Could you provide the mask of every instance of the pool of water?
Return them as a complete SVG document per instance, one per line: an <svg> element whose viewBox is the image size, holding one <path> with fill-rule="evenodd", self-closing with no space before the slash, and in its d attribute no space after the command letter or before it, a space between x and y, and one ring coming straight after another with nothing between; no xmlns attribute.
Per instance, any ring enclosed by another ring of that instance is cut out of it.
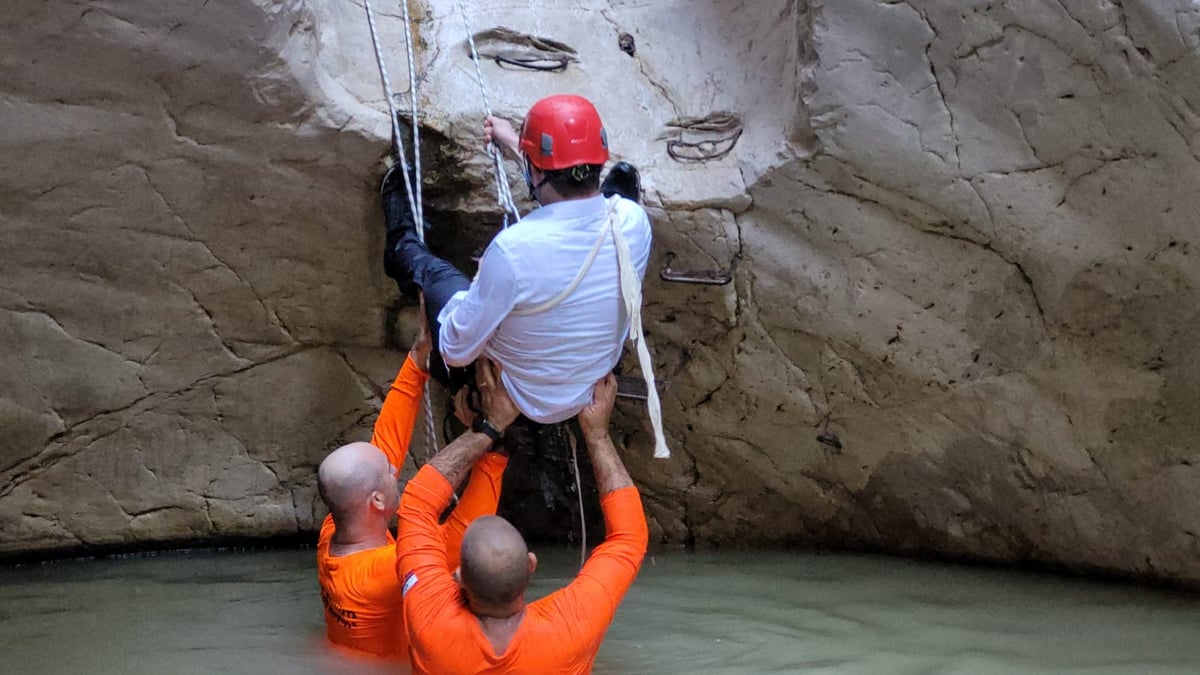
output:
<svg viewBox="0 0 1200 675"><path fill-rule="evenodd" d="M909 561L884 557L777 552L678 553L650 557L610 630L595 667L598 673L827 673L831 674L1200 673L1200 596L1132 586L1102 584L1053 576ZM313 551L265 551L261 552L197 552L133 558L65 562L0 569L0 673L294 673L395 672L395 667L353 658L325 646ZM539 551L541 562L531 595L541 596L567 582L578 564L577 551Z"/></svg>

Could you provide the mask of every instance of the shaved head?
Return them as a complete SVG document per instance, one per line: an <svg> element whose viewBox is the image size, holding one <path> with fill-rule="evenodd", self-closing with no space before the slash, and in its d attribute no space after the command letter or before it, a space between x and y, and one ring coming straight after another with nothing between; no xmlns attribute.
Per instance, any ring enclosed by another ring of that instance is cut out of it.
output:
<svg viewBox="0 0 1200 675"><path fill-rule="evenodd" d="M318 470L318 487L320 495L336 522L342 522L362 509L374 491L382 491L389 495L387 481L392 478L391 467L385 454L373 445L363 442L356 442L339 447L328 455L321 463Z"/></svg>
<svg viewBox="0 0 1200 675"><path fill-rule="evenodd" d="M531 561L526 543L518 531L506 519L496 516L482 516L472 522L464 535L461 546L461 577L463 585L477 600L492 606L502 606L513 602L524 594L529 581Z"/></svg>

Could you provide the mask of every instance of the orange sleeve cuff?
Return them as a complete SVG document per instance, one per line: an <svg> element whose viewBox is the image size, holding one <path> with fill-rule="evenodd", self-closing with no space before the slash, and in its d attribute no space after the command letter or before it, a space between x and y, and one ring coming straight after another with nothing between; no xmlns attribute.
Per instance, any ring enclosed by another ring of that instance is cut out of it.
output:
<svg viewBox="0 0 1200 675"><path fill-rule="evenodd" d="M633 521L640 522L645 528L645 519L639 492L635 485L611 491L601 497L601 508L606 520L606 528L610 531L616 527L620 529L629 529L628 525Z"/></svg>
<svg viewBox="0 0 1200 675"><path fill-rule="evenodd" d="M453 487L441 472L426 463L406 485L402 501L408 501L411 505L409 511L422 510L432 512L435 523L442 511L448 506L453 495ZM408 500L410 493L412 498Z"/></svg>
<svg viewBox="0 0 1200 675"><path fill-rule="evenodd" d="M390 387L418 400L423 394L423 389L430 377L428 373L422 371L412 358L411 354L407 354L400 370Z"/></svg>

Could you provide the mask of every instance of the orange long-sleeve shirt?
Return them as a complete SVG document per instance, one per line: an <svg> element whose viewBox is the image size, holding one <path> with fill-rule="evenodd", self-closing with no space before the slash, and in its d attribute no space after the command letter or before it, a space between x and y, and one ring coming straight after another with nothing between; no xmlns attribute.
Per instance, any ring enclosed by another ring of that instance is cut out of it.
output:
<svg viewBox="0 0 1200 675"><path fill-rule="evenodd" d="M459 587L448 572L446 546L437 529L438 515L449 501L453 489L443 475L434 468L425 465L409 483L401 500L398 550L404 586L404 611L411 641L413 672L446 675L473 673L588 673L619 603L635 579L646 550L648 533L639 493L634 487L612 491L601 498L608 537L594 552L574 581L559 591L528 605L520 625L504 653L495 653L478 620L465 605Z"/></svg>
<svg viewBox="0 0 1200 675"><path fill-rule="evenodd" d="M336 530L332 518L327 516L322 525L317 548L318 572L329 640L334 644L378 656L408 658L408 641L403 619L401 590L397 573L394 541L389 532L387 545L344 556L329 556L331 540ZM408 358L392 385L376 421L371 442L386 454L392 466L401 467L405 459L420 403L423 388L428 377ZM507 457L489 452L476 466L459 505L438 533L447 548L455 553L446 563L457 567L457 555L465 529L476 516L495 513Z"/></svg>

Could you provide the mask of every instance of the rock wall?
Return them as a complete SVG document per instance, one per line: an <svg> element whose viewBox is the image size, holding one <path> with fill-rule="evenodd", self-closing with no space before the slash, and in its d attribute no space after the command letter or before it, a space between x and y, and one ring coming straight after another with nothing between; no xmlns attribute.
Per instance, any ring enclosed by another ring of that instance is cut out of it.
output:
<svg viewBox="0 0 1200 675"><path fill-rule="evenodd" d="M468 12L493 110L516 121L536 97L567 90L593 98L606 122L615 156L642 167L657 239L645 290L648 331L658 367L675 459L655 463L639 407L624 403L617 421L657 536L664 542L747 544L785 542L1051 564L1196 583L1200 392L1200 235L1192 223L1200 168L1200 12L1182 0L1065 0L1050 2L703 0L652 3L549 0L531 8L473 5ZM400 360L392 325L402 303L380 269L381 238L372 177L389 132L362 5L324 0L49 4L18 0L0 9L0 143L10 160L0 165L0 421L0 552L304 531L314 525L313 467L332 445L367 433L380 392ZM493 232L498 216L477 137L483 107L457 1L413 2L429 213L440 225L433 242L461 260ZM375 5L402 108L409 88L398 7ZM728 285L666 283L661 269L730 275Z"/></svg>

